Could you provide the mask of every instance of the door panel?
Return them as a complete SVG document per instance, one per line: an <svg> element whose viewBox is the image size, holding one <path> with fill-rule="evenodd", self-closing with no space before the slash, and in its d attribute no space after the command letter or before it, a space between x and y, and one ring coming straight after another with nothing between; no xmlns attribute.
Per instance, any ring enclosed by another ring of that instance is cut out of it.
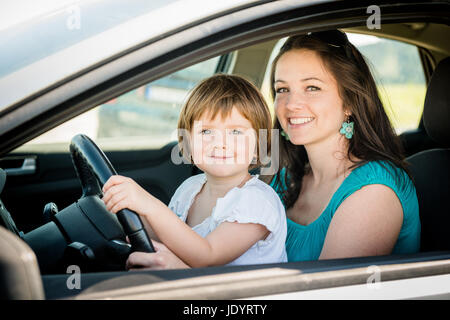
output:
<svg viewBox="0 0 450 320"><path fill-rule="evenodd" d="M32 156L36 159L36 173L31 175L15 176L8 176L2 196L3 201L21 231L27 232L44 223L42 212L44 207L48 202L54 202L60 210L75 202L81 195L81 185L76 175L69 153L40 153L28 154L20 153L14 155L14 159ZM194 166L186 164L175 165L171 160L171 153L176 144L171 143L160 149L132 151L113 151L105 153L119 174L131 177L145 189L163 202L167 204L178 186L186 179L193 174ZM7 158L2 158L0 165L8 165Z"/></svg>

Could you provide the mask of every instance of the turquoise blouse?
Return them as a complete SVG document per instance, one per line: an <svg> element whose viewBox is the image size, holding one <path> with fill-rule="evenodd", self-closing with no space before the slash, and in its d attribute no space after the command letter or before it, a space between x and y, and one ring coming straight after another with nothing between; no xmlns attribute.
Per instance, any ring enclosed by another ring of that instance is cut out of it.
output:
<svg viewBox="0 0 450 320"><path fill-rule="evenodd" d="M419 252L420 243L420 231L419 208L415 187L413 183L404 170L394 167L383 161L371 161L353 170L349 175L342 183L332 197L326 208L316 220L306 226L298 224L287 218L287 228L286 249L288 257L288 261L297 261L316 260L319 258L329 226L334 214L342 202L349 196L364 186L372 184L381 184L390 187L397 195L401 203L403 210L403 224L397 241L393 250L392 254L409 253ZM281 198L280 190L276 190L278 194ZM274 182L271 183L272 187L274 187Z"/></svg>

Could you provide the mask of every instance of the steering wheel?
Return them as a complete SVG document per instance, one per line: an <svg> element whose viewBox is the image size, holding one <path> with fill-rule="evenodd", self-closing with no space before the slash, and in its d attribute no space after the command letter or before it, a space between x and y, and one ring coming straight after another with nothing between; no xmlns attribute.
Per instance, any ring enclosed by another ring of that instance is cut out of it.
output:
<svg viewBox="0 0 450 320"><path fill-rule="evenodd" d="M109 160L99 147L88 137L82 134L79 134L71 139L70 150L74 166L81 183L83 194L81 198L94 195L99 197L103 195L100 185L103 186L110 177L117 174ZM127 235L131 245L131 251L150 252L155 252L155 251L138 214L128 209L123 209L117 213L117 217L124 230L125 234Z"/></svg>

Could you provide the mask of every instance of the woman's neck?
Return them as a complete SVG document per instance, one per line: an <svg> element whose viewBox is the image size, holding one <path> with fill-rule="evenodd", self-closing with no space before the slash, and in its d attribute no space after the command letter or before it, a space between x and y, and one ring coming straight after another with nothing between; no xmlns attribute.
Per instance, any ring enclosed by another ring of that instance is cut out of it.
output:
<svg viewBox="0 0 450 320"><path fill-rule="evenodd" d="M305 145L305 147L308 157L311 173L312 180L314 185L320 185L323 183L337 180L345 176L351 163L347 156L348 150L348 142L339 135L315 144Z"/></svg>
<svg viewBox="0 0 450 320"><path fill-rule="evenodd" d="M207 180L203 190L208 196L217 198L224 197L226 193L235 187L242 187L251 177L248 171L244 171L231 176L223 177L213 176L205 172Z"/></svg>

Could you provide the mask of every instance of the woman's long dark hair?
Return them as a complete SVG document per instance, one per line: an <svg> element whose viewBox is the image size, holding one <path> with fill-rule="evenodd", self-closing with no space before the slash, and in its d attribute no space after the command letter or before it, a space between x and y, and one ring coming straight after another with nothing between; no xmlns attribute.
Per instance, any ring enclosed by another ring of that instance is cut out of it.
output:
<svg viewBox="0 0 450 320"><path fill-rule="evenodd" d="M291 50L304 49L316 52L321 58L325 66L336 80L341 98L345 109L351 112L350 121L354 121L354 133L352 139L348 140L348 150L347 157L354 164L348 169L353 169L370 161L383 160L392 165L406 171L409 175L404 157L401 143L392 126L380 100L375 82L367 64L363 56L348 40L345 34L337 30L334 30L290 37L281 48L279 53L273 62L271 73L271 87L272 97L275 98L274 75L278 60L285 53ZM274 176L268 178L268 182L272 181L276 190L282 193L283 200L286 208L292 207L300 194L305 168L309 161L304 146L293 144L280 135L280 168L286 168ZM275 116L274 128L282 130L281 125Z"/></svg>

